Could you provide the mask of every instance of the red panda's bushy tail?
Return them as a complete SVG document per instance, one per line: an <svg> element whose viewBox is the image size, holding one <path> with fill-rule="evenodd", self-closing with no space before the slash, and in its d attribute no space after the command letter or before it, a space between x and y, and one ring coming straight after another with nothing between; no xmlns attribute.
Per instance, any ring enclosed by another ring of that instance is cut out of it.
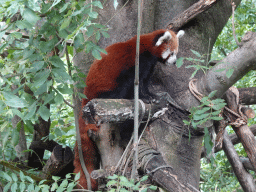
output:
<svg viewBox="0 0 256 192"><path fill-rule="evenodd" d="M88 130L90 129L97 132L98 128L93 124L86 124L83 119L82 116L82 110L81 110L79 118L79 128L81 140L81 143L85 165L90 175L92 173L91 172L99 167L99 157L96 145L95 144L89 137L88 134ZM80 176L79 183L77 187L87 189L87 183L85 175L81 166L80 160L79 159L79 155L77 143L76 142L75 149L75 155L74 164L75 170L74 168L74 173L76 173L80 172ZM97 181L93 179L91 179L92 190L97 190L97 185L98 187ZM88 99L83 99L82 102L82 109L89 101Z"/></svg>

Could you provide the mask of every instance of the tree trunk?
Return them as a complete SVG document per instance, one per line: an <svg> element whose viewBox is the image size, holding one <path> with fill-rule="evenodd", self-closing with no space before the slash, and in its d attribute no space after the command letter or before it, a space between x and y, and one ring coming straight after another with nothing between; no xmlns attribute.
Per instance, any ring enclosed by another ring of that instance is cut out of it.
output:
<svg viewBox="0 0 256 192"><path fill-rule="evenodd" d="M196 130L190 127L184 126L183 120L188 120L189 112L191 108L199 105L200 103L189 90L189 81L194 69L186 67L194 63L185 59L183 64L179 69L176 65L168 66L159 62L155 68L150 89L153 93L167 93L177 106L170 104L167 111L158 118L149 123L144 134L143 139L147 141L149 147L158 152L167 166L171 167L171 172L177 177L177 181L186 187L199 188L201 151L204 132L204 128L213 128L213 122L208 122ZM191 49L200 53L205 62L200 65L208 65L209 55L218 36L231 15L232 11L230 1L218 0L210 9L200 14L186 23L181 29L185 30L185 34L184 38L180 40L179 52L178 57L195 58ZM217 90L216 98L222 97L226 90L250 70L255 68L256 60L255 48L256 42L254 33L250 33L245 36L242 47L236 50L229 55L205 74L201 71L197 72L194 78L197 79L195 85L199 92L206 96L212 91ZM115 12L111 2L106 2L104 9L100 11L99 23L109 26L110 39L100 39L98 45L104 48L109 45L117 42L124 41L136 35L137 7L137 1L122 1ZM147 33L161 28L165 28L172 20L176 16L184 11L196 2L195 0L188 0L176 1L173 0L169 1L144 1L142 29L142 33ZM92 58L81 53L76 55L75 62L86 66L85 74L92 62ZM117 164L117 159L112 155L108 157L104 156L103 168ZM106 144L98 143L102 155L107 154L104 147ZM229 68L234 68L234 74L228 79L226 73ZM226 71L216 73L216 69L226 68ZM245 101L247 92L243 92L241 99ZM240 0L236 0L234 4L239 5ZM120 150L117 147L117 152L120 157ZM177 191L178 187L171 190ZM118 16L112 18L115 13ZM92 133L92 137L96 136Z"/></svg>

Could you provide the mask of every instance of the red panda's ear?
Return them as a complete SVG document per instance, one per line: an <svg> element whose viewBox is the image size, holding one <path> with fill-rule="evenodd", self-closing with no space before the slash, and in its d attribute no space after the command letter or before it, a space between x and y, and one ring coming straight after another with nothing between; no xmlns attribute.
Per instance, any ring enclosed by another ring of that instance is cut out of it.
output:
<svg viewBox="0 0 256 192"><path fill-rule="evenodd" d="M169 41L172 37L171 33L168 31L166 31L158 40L155 45L158 46L159 46L165 41Z"/></svg>
<svg viewBox="0 0 256 192"><path fill-rule="evenodd" d="M180 38L186 33L182 30L180 30L177 34L177 38Z"/></svg>

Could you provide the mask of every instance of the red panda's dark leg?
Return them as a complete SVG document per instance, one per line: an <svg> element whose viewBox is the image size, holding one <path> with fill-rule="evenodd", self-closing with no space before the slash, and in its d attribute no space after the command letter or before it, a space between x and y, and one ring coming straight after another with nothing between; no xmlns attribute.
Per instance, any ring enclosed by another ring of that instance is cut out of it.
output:
<svg viewBox="0 0 256 192"><path fill-rule="evenodd" d="M140 61L139 68L139 79L140 77L139 86L139 98L147 101L148 102L153 99L154 99L155 94L149 91L150 81L152 75L154 70L155 65L157 64L158 58L147 51L141 54L139 60Z"/></svg>

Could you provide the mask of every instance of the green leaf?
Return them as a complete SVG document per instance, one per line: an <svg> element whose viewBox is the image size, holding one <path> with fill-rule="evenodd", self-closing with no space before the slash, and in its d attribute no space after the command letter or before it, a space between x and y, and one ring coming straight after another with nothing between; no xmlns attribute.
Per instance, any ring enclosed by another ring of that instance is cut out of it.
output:
<svg viewBox="0 0 256 192"><path fill-rule="evenodd" d="M68 180L66 179L64 179L60 185L60 187L66 187L68 184Z"/></svg>
<svg viewBox="0 0 256 192"><path fill-rule="evenodd" d="M15 38L18 39L20 39L22 36L23 35L19 32L12 32L10 35Z"/></svg>
<svg viewBox="0 0 256 192"><path fill-rule="evenodd" d="M106 185L107 187L111 186L115 186L117 183L117 181L115 180L111 180L109 181L108 181Z"/></svg>
<svg viewBox="0 0 256 192"><path fill-rule="evenodd" d="M56 182L52 184L51 191L55 191L58 187L58 184Z"/></svg>
<svg viewBox="0 0 256 192"><path fill-rule="evenodd" d="M64 6L59 10L59 13L61 13L66 10L70 3L71 2L65 2Z"/></svg>
<svg viewBox="0 0 256 192"><path fill-rule="evenodd" d="M13 147L14 146L16 146L19 142L19 131L17 129L13 129L11 139Z"/></svg>
<svg viewBox="0 0 256 192"><path fill-rule="evenodd" d="M17 182L18 180L18 178L16 174L14 173L12 173L12 178L14 182Z"/></svg>
<svg viewBox="0 0 256 192"><path fill-rule="evenodd" d="M24 120L28 120L34 115L36 111L36 107L37 101L35 101L28 109L27 113L24 118Z"/></svg>
<svg viewBox="0 0 256 192"><path fill-rule="evenodd" d="M35 192L39 192L40 191L40 187L39 186L35 186Z"/></svg>
<svg viewBox="0 0 256 192"><path fill-rule="evenodd" d="M186 120L183 120L183 123L186 125L190 125L190 122Z"/></svg>
<svg viewBox="0 0 256 192"><path fill-rule="evenodd" d="M48 120L50 116L50 111L45 105L41 105L43 106L40 106L39 111L38 109L39 114L42 118L43 120L48 121Z"/></svg>
<svg viewBox="0 0 256 192"><path fill-rule="evenodd" d="M101 2L99 1L93 1L92 4L97 7L101 9L103 9L103 6Z"/></svg>
<svg viewBox="0 0 256 192"><path fill-rule="evenodd" d="M64 69L65 67L65 65L63 61L57 56L53 56L49 58L50 61L55 67Z"/></svg>
<svg viewBox="0 0 256 192"><path fill-rule="evenodd" d="M30 183L34 183L34 181L31 177L27 176L25 176L26 180L30 182Z"/></svg>
<svg viewBox="0 0 256 192"><path fill-rule="evenodd" d="M113 4L115 9L116 9L118 5L118 1L116 0L114 0Z"/></svg>
<svg viewBox="0 0 256 192"><path fill-rule="evenodd" d="M70 25L71 19L69 16L67 19L66 17L60 27L60 30L62 30L66 28Z"/></svg>
<svg viewBox="0 0 256 192"><path fill-rule="evenodd" d="M23 181L21 184L20 182L20 186L19 189L20 187L20 192L22 192L26 189L26 185Z"/></svg>
<svg viewBox="0 0 256 192"><path fill-rule="evenodd" d="M93 49L92 52L93 57L98 60L101 60L102 58L99 51L97 49Z"/></svg>
<svg viewBox="0 0 256 192"><path fill-rule="evenodd" d="M23 182L25 182L25 176L23 172L21 170L19 176L20 174L20 180Z"/></svg>
<svg viewBox="0 0 256 192"><path fill-rule="evenodd" d="M25 130L31 133L32 135L34 131L34 127L32 123L30 123L32 122L28 120L24 122L24 126Z"/></svg>
<svg viewBox="0 0 256 192"><path fill-rule="evenodd" d="M46 104L52 101L55 97L55 93L53 91L48 94L46 96L44 100L44 104Z"/></svg>
<svg viewBox="0 0 256 192"><path fill-rule="evenodd" d="M221 72L226 70L226 68L221 68L223 69L218 69L213 72Z"/></svg>
<svg viewBox="0 0 256 192"><path fill-rule="evenodd" d="M17 182L13 183L11 187L11 191L16 192L18 187L17 183L15 183Z"/></svg>
<svg viewBox="0 0 256 192"><path fill-rule="evenodd" d="M46 69L46 70L41 71L35 75L34 80L33 87L37 88L39 87L46 82L50 74L50 70Z"/></svg>
<svg viewBox="0 0 256 192"><path fill-rule="evenodd" d="M115 180L119 177L115 174L111 176L106 177L108 178L107 179Z"/></svg>
<svg viewBox="0 0 256 192"><path fill-rule="evenodd" d="M223 119L224 118L216 116L214 117L210 117L210 119L217 121L219 121Z"/></svg>
<svg viewBox="0 0 256 192"><path fill-rule="evenodd" d="M34 93L34 96L37 96L42 94L46 92L47 92L47 83L42 84Z"/></svg>
<svg viewBox="0 0 256 192"><path fill-rule="evenodd" d="M73 94L73 89L68 87L69 86L65 85L62 87L58 87L57 90L58 90L63 94L69 94L69 95Z"/></svg>
<svg viewBox="0 0 256 192"><path fill-rule="evenodd" d="M9 192L10 188L12 184L10 181L9 183L6 184L8 185L5 185L3 192Z"/></svg>
<svg viewBox="0 0 256 192"><path fill-rule="evenodd" d="M192 74L190 78L192 79L196 74L198 70L195 70Z"/></svg>
<svg viewBox="0 0 256 192"><path fill-rule="evenodd" d="M37 61L33 63L29 71L34 73L35 72L36 72L42 69L43 68L45 63L43 62L45 61Z"/></svg>
<svg viewBox="0 0 256 192"><path fill-rule="evenodd" d="M74 181L78 181L80 178L80 172L76 174L74 180Z"/></svg>
<svg viewBox="0 0 256 192"><path fill-rule="evenodd" d="M52 72L56 79L59 80L60 80L66 83L70 83L69 84L73 82L71 79L71 78L68 73L64 70L59 68L54 68L56 69L52 69Z"/></svg>
<svg viewBox="0 0 256 192"><path fill-rule="evenodd" d="M176 64L177 68L180 68L183 64L183 62L184 58L182 57L181 57L177 59Z"/></svg>
<svg viewBox="0 0 256 192"><path fill-rule="evenodd" d="M209 110L210 110L210 107L205 107L200 110L198 110L194 113L198 115L199 115L204 113Z"/></svg>
<svg viewBox="0 0 256 192"><path fill-rule="evenodd" d="M50 188L51 187L47 185L43 185L41 186L42 192L49 192Z"/></svg>
<svg viewBox="0 0 256 192"><path fill-rule="evenodd" d="M54 0L53 4L52 5L48 10L48 11L55 6L60 2L62 1L60 0Z"/></svg>
<svg viewBox="0 0 256 192"><path fill-rule="evenodd" d="M197 115L195 114L193 117L193 119L197 121L197 120L201 120L206 118L211 114L209 113L203 113L205 114Z"/></svg>
<svg viewBox="0 0 256 192"><path fill-rule="evenodd" d="M0 171L0 176L11 183L13 181L11 177L6 173L2 171Z"/></svg>
<svg viewBox="0 0 256 192"><path fill-rule="evenodd" d="M153 190L157 190L157 186L154 186L152 185L148 187L150 188L148 189Z"/></svg>
<svg viewBox="0 0 256 192"><path fill-rule="evenodd" d="M15 95L10 92L5 92L3 91L2 93L5 99L6 99L5 104L11 107L19 108L23 108L29 105L27 103L24 99L18 97L18 96Z"/></svg>
<svg viewBox="0 0 256 192"><path fill-rule="evenodd" d="M141 182L143 182L147 180L148 179L148 175L146 175L142 177L140 181Z"/></svg>
<svg viewBox="0 0 256 192"><path fill-rule="evenodd" d="M63 135L61 130L58 128L56 128L55 130L55 134L58 138L59 137Z"/></svg>
<svg viewBox="0 0 256 192"><path fill-rule="evenodd" d="M229 69L226 73L226 75L229 79L231 77L234 71L234 69Z"/></svg>
<svg viewBox="0 0 256 192"><path fill-rule="evenodd" d="M74 45L76 49L79 48L82 44L83 46L85 39L84 41L84 37L82 33L80 33L77 35L76 36L74 40Z"/></svg>
<svg viewBox="0 0 256 192"><path fill-rule="evenodd" d="M88 15L92 18L96 19L98 17L98 13L94 11L91 11L91 13L90 11Z"/></svg>
<svg viewBox="0 0 256 192"><path fill-rule="evenodd" d="M22 16L24 19L32 25L31 27L35 25L36 23L40 18L34 11L28 8L25 8L25 9Z"/></svg>
<svg viewBox="0 0 256 192"><path fill-rule="evenodd" d="M34 184L32 183L28 186L27 191L32 191L30 192L34 191Z"/></svg>
<svg viewBox="0 0 256 192"><path fill-rule="evenodd" d="M207 154L209 154L211 152L213 144L210 137L209 132L207 128L204 128L205 133L204 140L204 145L206 149Z"/></svg>
<svg viewBox="0 0 256 192"><path fill-rule="evenodd" d="M200 58L201 57L202 57L200 53L196 51L191 49L192 53L196 55L196 56Z"/></svg>
<svg viewBox="0 0 256 192"><path fill-rule="evenodd" d="M67 192L71 192L74 188L76 185L76 183L74 182L70 182L72 183L69 183L67 188Z"/></svg>
<svg viewBox="0 0 256 192"><path fill-rule="evenodd" d="M208 98L211 98L216 94L217 90L213 91L208 95Z"/></svg>
<svg viewBox="0 0 256 192"><path fill-rule="evenodd" d="M96 41L99 41L101 36L99 31L96 31L95 37Z"/></svg>
<svg viewBox="0 0 256 192"><path fill-rule="evenodd" d="M94 27L93 26L89 26L87 29L86 34L89 38L94 32Z"/></svg>
<svg viewBox="0 0 256 192"><path fill-rule="evenodd" d="M103 31L101 32L102 34L105 38L109 38L110 36L107 32Z"/></svg>

